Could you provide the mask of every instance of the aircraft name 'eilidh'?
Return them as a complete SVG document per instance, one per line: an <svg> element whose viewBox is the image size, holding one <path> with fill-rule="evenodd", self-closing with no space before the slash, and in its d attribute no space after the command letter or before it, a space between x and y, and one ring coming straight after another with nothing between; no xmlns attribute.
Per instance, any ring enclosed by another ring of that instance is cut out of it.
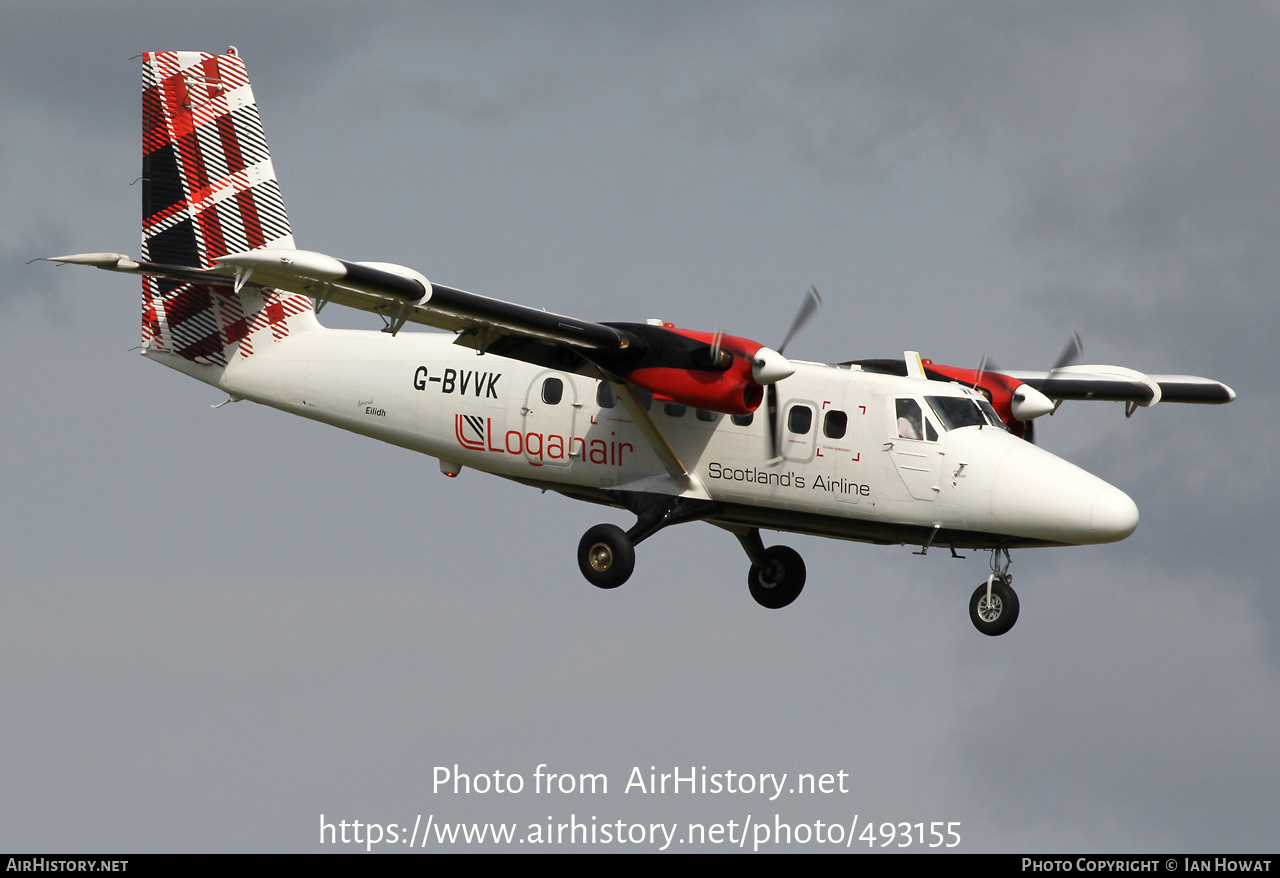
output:
<svg viewBox="0 0 1280 878"><path fill-rule="evenodd" d="M439 383L441 394L454 394L465 395L469 393L475 397L498 398L497 383L503 373L478 372L471 370L458 370L451 368L444 369L440 375L431 376L426 366L419 366L414 373L413 385L416 390L425 391L429 383Z"/></svg>

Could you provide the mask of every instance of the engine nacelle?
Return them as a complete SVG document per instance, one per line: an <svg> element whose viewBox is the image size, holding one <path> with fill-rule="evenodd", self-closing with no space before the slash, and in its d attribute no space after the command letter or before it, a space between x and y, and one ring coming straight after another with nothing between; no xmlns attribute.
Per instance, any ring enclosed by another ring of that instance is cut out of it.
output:
<svg viewBox="0 0 1280 878"><path fill-rule="evenodd" d="M734 363L724 372L657 367L637 369L626 376L628 381L659 396L685 405L730 415L745 415L755 411L763 401L764 389L751 378L751 362L736 356Z"/></svg>
<svg viewBox="0 0 1280 878"><path fill-rule="evenodd" d="M759 407L764 397L764 387L754 378L755 356L764 346L748 339L680 329L665 324L659 336L657 327L646 327L650 349L638 366L623 374L628 381L663 398L696 408L732 415L749 415Z"/></svg>

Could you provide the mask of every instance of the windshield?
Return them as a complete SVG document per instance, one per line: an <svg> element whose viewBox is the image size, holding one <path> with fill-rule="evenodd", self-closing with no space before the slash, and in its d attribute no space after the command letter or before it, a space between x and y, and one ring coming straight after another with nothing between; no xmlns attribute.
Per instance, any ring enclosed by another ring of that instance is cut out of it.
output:
<svg viewBox="0 0 1280 878"><path fill-rule="evenodd" d="M941 423L944 430L951 430L969 426L982 426L988 423L986 418L976 402L970 398L931 396L925 398Z"/></svg>
<svg viewBox="0 0 1280 878"><path fill-rule="evenodd" d="M1002 430L1007 430L1005 425L989 402L985 399L975 400L982 410L988 421L991 425Z"/></svg>

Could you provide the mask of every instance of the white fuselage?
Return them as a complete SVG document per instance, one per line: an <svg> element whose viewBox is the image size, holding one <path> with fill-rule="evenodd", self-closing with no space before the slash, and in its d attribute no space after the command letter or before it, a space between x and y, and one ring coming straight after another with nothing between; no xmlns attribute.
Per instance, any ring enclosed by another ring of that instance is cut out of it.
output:
<svg viewBox="0 0 1280 878"><path fill-rule="evenodd" d="M688 495L715 501L720 511L708 519L723 525L761 527L884 543L924 543L976 547L1098 543L1124 539L1137 525L1137 509L1125 494L1096 477L990 424L945 430L925 398L974 396L961 386L798 361L796 374L778 383L779 460L770 461L769 420L763 405L749 424L735 423L731 417L653 402L651 417L691 476L682 484L673 479L626 410L592 378L486 354L453 344L452 334L421 332L386 333L316 328L292 334L217 371L152 351L147 355L245 398L471 468L603 503L618 503L616 490ZM904 439L895 404L913 398L931 420L928 437Z"/></svg>

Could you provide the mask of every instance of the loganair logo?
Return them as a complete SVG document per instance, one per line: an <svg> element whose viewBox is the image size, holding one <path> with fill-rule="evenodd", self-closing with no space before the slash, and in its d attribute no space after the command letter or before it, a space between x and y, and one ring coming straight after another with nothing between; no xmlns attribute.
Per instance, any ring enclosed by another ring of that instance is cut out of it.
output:
<svg viewBox="0 0 1280 878"><path fill-rule="evenodd" d="M561 435L508 430L498 443L492 427L491 419L473 415L455 414L455 437L461 447L475 451L523 456L534 466L541 466L545 462L562 465L573 462L622 467L625 452L634 450L632 443L615 440L616 433L610 432L610 439L574 437L567 439Z"/></svg>
<svg viewBox="0 0 1280 878"><path fill-rule="evenodd" d="M458 442L465 448L484 451L485 447L485 419L478 416L457 414L455 418L455 431Z"/></svg>

